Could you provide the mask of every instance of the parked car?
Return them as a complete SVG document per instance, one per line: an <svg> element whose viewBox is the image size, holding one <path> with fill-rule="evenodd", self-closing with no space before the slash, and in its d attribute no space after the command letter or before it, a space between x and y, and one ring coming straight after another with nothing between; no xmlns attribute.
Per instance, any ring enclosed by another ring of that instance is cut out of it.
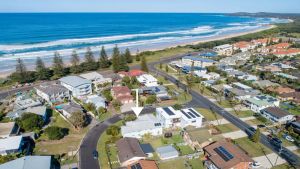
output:
<svg viewBox="0 0 300 169"><path fill-rule="evenodd" d="M260 124L256 126L259 128L265 128L267 126L263 124Z"/></svg>
<svg viewBox="0 0 300 169"><path fill-rule="evenodd" d="M94 159L98 159L98 153L95 149L93 152L93 157Z"/></svg>
<svg viewBox="0 0 300 169"><path fill-rule="evenodd" d="M272 144L277 147L281 147L282 142L279 138L275 137L274 137L270 140L271 144Z"/></svg>
<svg viewBox="0 0 300 169"><path fill-rule="evenodd" d="M287 134L285 134L284 133L283 138L291 142L294 142L295 141L292 137Z"/></svg>
<svg viewBox="0 0 300 169"><path fill-rule="evenodd" d="M251 168L258 168L262 165L258 162L253 162L251 166Z"/></svg>

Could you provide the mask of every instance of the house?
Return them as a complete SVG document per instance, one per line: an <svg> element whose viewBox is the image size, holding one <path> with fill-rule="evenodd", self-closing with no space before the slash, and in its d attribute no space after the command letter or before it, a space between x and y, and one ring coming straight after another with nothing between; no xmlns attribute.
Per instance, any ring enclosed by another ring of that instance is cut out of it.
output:
<svg viewBox="0 0 300 169"><path fill-rule="evenodd" d="M97 95L89 95L91 96L87 96L87 98L85 102L87 103L91 103L94 104L97 110L101 107L106 108L106 102L105 98L102 97Z"/></svg>
<svg viewBox="0 0 300 169"><path fill-rule="evenodd" d="M268 87L267 90L271 92L273 92L279 94L287 93L291 93L295 92L295 90L291 88L287 87L280 86L276 87Z"/></svg>
<svg viewBox="0 0 300 169"><path fill-rule="evenodd" d="M83 108L79 105L75 103L71 102L66 104L60 105L59 110L65 117L69 118L71 117L73 113L78 112L82 112L83 114Z"/></svg>
<svg viewBox="0 0 300 169"><path fill-rule="evenodd" d="M242 52L232 55L231 57L227 57L220 60L219 62L220 64L231 65L235 65L239 62L241 61L245 61L249 60L252 54L251 52L247 51L243 52Z"/></svg>
<svg viewBox="0 0 300 169"><path fill-rule="evenodd" d="M161 160L165 160L175 158L179 156L179 152L171 145L166 145L168 146L158 147L156 150L156 152Z"/></svg>
<svg viewBox="0 0 300 169"><path fill-rule="evenodd" d="M158 81L155 77L150 74L143 74L139 76L138 75L137 79L140 83L147 87L158 86Z"/></svg>
<svg viewBox="0 0 300 169"><path fill-rule="evenodd" d="M273 106L279 107L280 101L277 99L271 96L267 95L260 95L253 97L249 98L244 101L244 104L248 107L253 111L257 113L258 113L263 109L270 107L275 107Z"/></svg>
<svg viewBox="0 0 300 169"><path fill-rule="evenodd" d="M187 74L192 73L192 68L190 65L184 65L181 69L183 73ZM194 71L193 72L206 72L206 68L203 68L198 66L194 66L193 69Z"/></svg>
<svg viewBox="0 0 300 169"><path fill-rule="evenodd" d="M194 74L199 77L204 79L211 80L215 80L220 78L220 75L218 73L212 72L208 73L204 73L197 71L195 71Z"/></svg>
<svg viewBox="0 0 300 169"><path fill-rule="evenodd" d="M163 127L164 126L166 128L181 127L181 113L180 113L172 107L163 107L165 108L158 107L160 108L156 108L157 116L160 121L161 121Z"/></svg>
<svg viewBox="0 0 300 169"><path fill-rule="evenodd" d="M232 88L232 86L225 84L217 84L219 85L215 85L211 86L211 89L215 91L215 92L222 93L226 90L224 89L228 89Z"/></svg>
<svg viewBox="0 0 300 169"><path fill-rule="evenodd" d="M158 169L157 165L156 165L155 161L151 160L139 160L138 162L128 166L127 169Z"/></svg>
<svg viewBox="0 0 300 169"><path fill-rule="evenodd" d="M30 107L41 106L42 104L40 100L32 98L30 95L26 94L21 94L23 95L18 95L16 98L14 105L14 110L18 110L25 109Z"/></svg>
<svg viewBox="0 0 300 169"><path fill-rule="evenodd" d="M218 53L218 55L225 55L227 56L232 55L233 51L233 45L228 44L224 44L224 45L217 46L213 48L214 51Z"/></svg>
<svg viewBox="0 0 300 169"><path fill-rule="evenodd" d="M0 169L53 169L55 168L53 164L52 166L52 160L51 156L26 156L19 158L5 163L1 165L0 164Z"/></svg>
<svg viewBox="0 0 300 169"><path fill-rule="evenodd" d="M78 76L68 76L60 79L59 80L62 86L66 87L71 93L72 96L77 97L82 97L87 95L92 94L92 83L91 81Z"/></svg>
<svg viewBox="0 0 300 169"><path fill-rule="evenodd" d="M162 135L163 131L163 127L158 118L151 114L145 114L147 115L142 115L138 117L137 118L135 121L131 121L127 122L126 123L125 125L121 127L121 133L123 137L142 138L145 134L149 134L153 136L157 136Z"/></svg>
<svg viewBox="0 0 300 169"><path fill-rule="evenodd" d="M127 72L123 71L117 73L122 77L122 78L126 76L132 77L136 77L141 75L145 73L144 71L138 69L135 69L131 70Z"/></svg>
<svg viewBox="0 0 300 169"><path fill-rule="evenodd" d="M215 141L217 141L222 139L224 138L220 135L212 135L210 130L209 130L206 128L200 128L190 127L186 127L184 131L183 138L184 140L191 148L195 150L202 151L202 148L206 146Z"/></svg>
<svg viewBox="0 0 300 169"><path fill-rule="evenodd" d="M185 108L187 109L182 109L177 111L181 114L181 127L183 128L189 126L193 126L197 128L198 128L202 127L202 123L204 118L200 113L193 108Z"/></svg>
<svg viewBox="0 0 300 169"><path fill-rule="evenodd" d="M233 83L231 88L228 88L224 89L224 95L227 97L232 97L237 100L240 101L242 101L246 99L257 95L260 94L260 91L256 90L251 87L238 82L234 83Z"/></svg>
<svg viewBox="0 0 300 169"><path fill-rule="evenodd" d="M122 138L116 142L116 144L118 151L118 158L120 163L122 167L128 166L138 162L140 160L142 160L146 158L147 157L145 153L143 152L138 140L139 139L134 138L126 137L124 138Z"/></svg>
<svg viewBox="0 0 300 169"><path fill-rule="evenodd" d="M22 109L14 111L7 113L6 117L11 118L9 119L14 119L22 117L23 114L28 113L32 113L38 115L42 117L44 121L47 121L48 117L48 112L46 111L48 111L47 107L43 106L37 106L33 107L29 107L25 109Z"/></svg>
<svg viewBox="0 0 300 169"><path fill-rule="evenodd" d="M98 90L102 88L101 86L107 84L111 84L112 82L112 78L109 78L105 77L97 72L91 72L83 74L82 74L79 76L85 79L90 80L94 85L97 91Z"/></svg>
<svg viewBox="0 0 300 169"><path fill-rule="evenodd" d="M273 74L275 74L276 75L287 79L296 80L298 79L298 77L290 75L285 73L283 73L279 72L281 73L277 72Z"/></svg>
<svg viewBox="0 0 300 169"><path fill-rule="evenodd" d="M208 80L204 81L201 81L201 85L202 84L207 87L210 87L216 83L216 80Z"/></svg>
<svg viewBox="0 0 300 169"><path fill-rule="evenodd" d="M13 136L9 137L0 139L0 155L6 155L19 152L20 150L21 152L21 148L23 144L23 140L22 136Z"/></svg>
<svg viewBox="0 0 300 169"><path fill-rule="evenodd" d="M279 95L278 98L283 101L291 101L299 105L300 105L300 92L293 92L291 93L284 93Z"/></svg>
<svg viewBox="0 0 300 169"><path fill-rule="evenodd" d="M264 89L270 87L274 87L281 86L279 84L271 82L272 81L266 80L260 80L252 82L253 85L259 87L260 89Z"/></svg>
<svg viewBox="0 0 300 169"><path fill-rule="evenodd" d="M59 84L53 84L45 83L35 87L36 93L39 96L49 103L52 104L54 104L64 102L64 100L70 100L70 93L68 89L63 86Z"/></svg>
<svg viewBox="0 0 300 169"><path fill-rule="evenodd" d="M9 122L5 123L0 123L0 139L3 138L7 138L11 136L15 136L19 134L20 127L14 122Z"/></svg>
<svg viewBox="0 0 300 169"><path fill-rule="evenodd" d="M194 67L199 67L203 68L205 67L212 66L215 62L215 61L210 59L198 57L199 56L184 56L182 59L182 63L185 65L192 66L194 63Z"/></svg>
<svg viewBox="0 0 300 169"><path fill-rule="evenodd" d="M248 50L252 50L257 46L253 44L254 43L243 41L241 41L233 44L233 49L235 50L239 50L243 52L250 51Z"/></svg>
<svg viewBox="0 0 300 169"><path fill-rule="evenodd" d="M168 100L172 97L170 97L166 88L166 87L160 85L160 86L144 87L140 88L139 91L140 94L147 94L154 95L152 94L156 95L157 98L162 101L164 100Z"/></svg>
<svg viewBox="0 0 300 169"><path fill-rule="evenodd" d="M112 87L111 92L112 95L114 99L118 100L119 101L123 104L132 103L133 101L133 96L131 94L131 90L126 86L114 86L116 87Z"/></svg>
<svg viewBox="0 0 300 169"><path fill-rule="evenodd" d="M218 54L218 53L212 50L205 50L200 52L199 51L198 56L208 58L216 57Z"/></svg>
<svg viewBox="0 0 300 169"><path fill-rule="evenodd" d="M281 50L277 50L273 52L274 55L278 57L283 57L287 56L290 57L300 54L300 49L295 48L291 48L289 49Z"/></svg>
<svg viewBox="0 0 300 169"><path fill-rule="evenodd" d="M292 122L290 121L294 120L294 115L292 115L288 112L287 111L277 107L269 107L267 108L266 108L260 111L261 114L266 118L275 123L279 123L284 124L288 122Z"/></svg>
<svg viewBox="0 0 300 169"><path fill-rule="evenodd" d="M225 140L221 140L213 143L203 148L205 157L206 157L205 164L205 166L209 169L248 169L252 163L253 161L250 156L246 155L246 153L235 145Z"/></svg>
<svg viewBox="0 0 300 169"><path fill-rule="evenodd" d="M267 46L267 45L270 40L271 39L265 38L261 39L256 39L251 41L254 45L259 46Z"/></svg>

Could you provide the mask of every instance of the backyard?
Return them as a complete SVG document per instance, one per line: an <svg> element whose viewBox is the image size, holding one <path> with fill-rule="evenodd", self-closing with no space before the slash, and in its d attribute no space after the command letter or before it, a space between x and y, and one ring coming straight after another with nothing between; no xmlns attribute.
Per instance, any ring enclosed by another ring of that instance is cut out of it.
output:
<svg viewBox="0 0 300 169"><path fill-rule="evenodd" d="M243 138L242 138L234 140L235 143L242 149L247 152L249 156L254 157L262 156L268 154L272 153L272 150L271 150L260 143L256 143L250 140L249 138L245 137Z"/></svg>

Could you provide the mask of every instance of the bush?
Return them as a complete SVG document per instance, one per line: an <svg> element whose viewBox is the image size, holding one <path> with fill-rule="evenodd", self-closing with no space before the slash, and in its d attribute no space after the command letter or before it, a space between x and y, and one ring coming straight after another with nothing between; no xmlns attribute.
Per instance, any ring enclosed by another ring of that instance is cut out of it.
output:
<svg viewBox="0 0 300 169"><path fill-rule="evenodd" d="M147 97L146 102L147 104L151 104L156 103L157 99L156 95L151 95Z"/></svg>
<svg viewBox="0 0 300 169"><path fill-rule="evenodd" d="M176 104L172 107L176 110L178 110L182 109L182 105L178 104Z"/></svg>
<svg viewBox="0 0 300 169"><path fill-rule="evenodd" d="M68 130L68 129L63 128L56 126L51 126L45 129L45 133L48 137L48 139L53 140L57 140L62 139L66 134L67 136Z"/></svg>
<svg viewBox="0 0 300 169"><path fill-rule="evenodd" d="M17 123L18 123L20 127L26 131L32 131L41 129L44 123L43 118L41 116L31 113L25 113L25 115L24 113L20 119L17 119Z"/></svg>

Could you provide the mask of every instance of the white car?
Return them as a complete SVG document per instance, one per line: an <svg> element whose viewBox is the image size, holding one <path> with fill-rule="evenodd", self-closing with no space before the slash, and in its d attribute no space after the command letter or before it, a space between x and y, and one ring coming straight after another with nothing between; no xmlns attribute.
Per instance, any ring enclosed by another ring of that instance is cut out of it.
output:
<svg viewBox="0 0 300 169"><path fill-rule="evenodd" d="M294 142L294 140L291 136L287 135L286 134L284 138L289 141L292 142Z"/></svg>
<svg viewBox="0 0 300 169"><path fill-rule="evenodd" d="M262 165L258 162L253 162L251 166L253 168L258 168Z"/></svg>

